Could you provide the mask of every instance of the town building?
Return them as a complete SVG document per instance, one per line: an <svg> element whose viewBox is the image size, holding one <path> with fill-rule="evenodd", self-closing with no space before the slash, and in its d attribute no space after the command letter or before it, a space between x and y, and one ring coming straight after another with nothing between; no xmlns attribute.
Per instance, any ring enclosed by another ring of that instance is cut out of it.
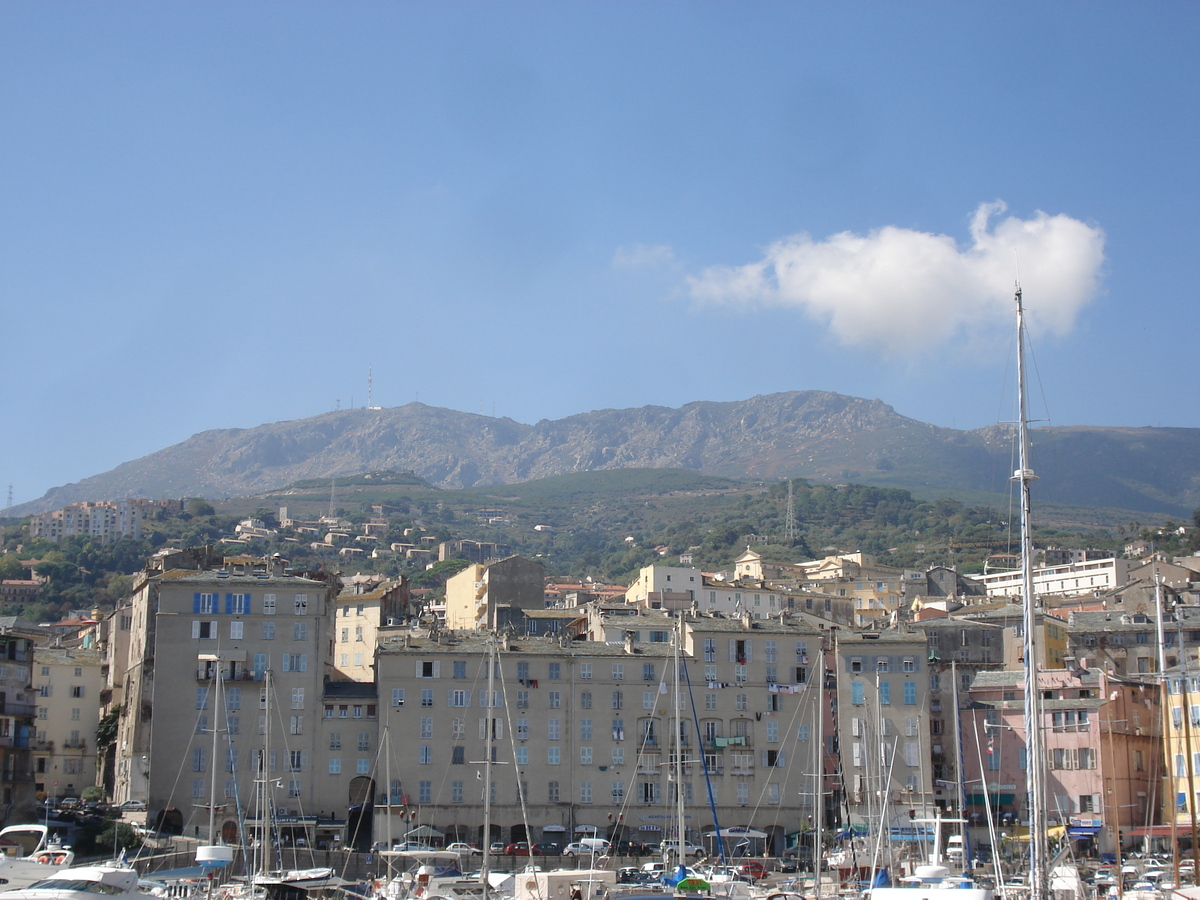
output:
<svg viewBox="0 0 1200 900"><path fill-rule="evenodd" d="M324 779L313 770L320 700L332 661L331 610L337 588L327 580L293 574L279 558L217 557L210 548L156 554L133 584L129 661L122 690L125 697L118 729L113 799L147 801L152 824L164 830L206 837L207 815L201 809L213 791L223 806L217 825L223 832L236 825L236 801L254 797L254 779L260 764L281 786L280 808L294 810L327 807L333 802ZM212 730L219 730L219 750L213 759ZM269 716L271 741L267 759L263 755Z"/></svg>
<svg viewBox="0 0 1200 900"><path fill-rule="evenodd" d="M97 784L97 758L96 733L101 694L104 686L103 655L96 649L44 647L36 647L33 654L33 683L37 694L36 729L33 757L36 790L52 797L79 796L83 788Z"/></svg>
<svg viewBox="0 0 1200 900"><path fill-rule="evenodd" d="M398 581L377 581L372 578L359 578L355 577L338 595L332 605L333 617L332 638L334 642L332 679L374 683L374 659L378 631L381 625L394 625L409 616L408 581L403 577Z"/></svg>
<svg viewBox="0 0 1200 900"><path fill-rule="evenodd" d="M1098 668L1039 670L1037 686L1043 697L1043 727L1047 757L1049 825L1062 828L1080 852L1115 854L1118 836L1158 822L1157 790L1161 780L1162 721L1159 689L1148 681L1111 675ZM1013 833L1014 826L1028 826L1029 819L1024 710L1024 671L979 672L970 688L970 707L961 714L969 841L988 848L988 804L998 831Z"/></svg>
<svg viewBox="0 0 1200 900"><path fill-rule="evenodd" d="M392 782L378 794L375 833L382 833L388 811L402 822L432 825L450 840L563 841L565 836L589 833L645 839L671 836L675 779L669 774L677 753L682 753L688 839L695 841L714 826L707 802L705 766L721 823L750 825L763 831L773 852L783 849L787 825L813 814L814 717L820 694L809 685L808 653L819 654L822 640L818 630L753 621L687 617L684 622L681 724L676 735L672 620L662 617L668 640L605 642L545 638L501 638L493 696L487 693L487 637L439 631L417 637L410 630L383 631L378 661L381 705L386 704L388 731L407 736L391 762ZM489 730L496 762L489 785L479 782ZM483 791L492 793L493 833L481 834ZM361 755L354 762L354 777L372 777ZM330 771L348 772L348 759L329 759ZM348 785L347 797L362 793Z"/></svg>
<svg viewBox="0 0 1200 900"><path fill-rule="evenodd" d="M949 754L948 736L928 733L923 721L929 702L929 678L925 634L892 632L839 633L836 644L837 714L836 742L849 821L844 824L853 832L865 834L877 829L881 820L893 840L923 840L929 836L925 828L912 826L911 818L930 818L938 806L929 761Z"/></svg>
<svg viewBox="0 0 1200 900"><path fill-rule="evenodd" d="M37 626L16 617L1 617L0 622L0 803L4 807L3 824L22 823L36 816L36 790L32 762L32 747L36 742L35 716L36 692L31 688L34 651L37 642L43 639Z"/></svg>
<svg viewBox="0 0 1200 900"><path fill-rule="evenodd" d="M1033 588L1037 597L1072 596L1091 594L1112 590L1127 582L1130 563L1127 559L1109 557L1060 565L1036 567L1033 572ZM993 598L1020 597L1022 589L1022 572L1018 569L986 573L978 578L985 585L988 596Z"/></svg>
<svg viewBox="0 0 1200 900"><path fill-rule="evenodd" d="M545 609L544 586L545 569L541 564L520 556L513 556L489 564L473 563L447 580L445 594L445 623L448 628L467 630L486 630L495 628L500 609Z"/></svg>

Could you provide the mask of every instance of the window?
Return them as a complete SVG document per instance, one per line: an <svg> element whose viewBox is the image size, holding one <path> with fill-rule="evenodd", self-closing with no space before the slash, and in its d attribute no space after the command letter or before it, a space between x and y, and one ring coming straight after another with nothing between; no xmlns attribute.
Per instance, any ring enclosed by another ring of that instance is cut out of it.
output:
<svg viewBox="0 0 1200 900"><path fill-rule="evenodd" d="M451 803L463 803L464 787L464 782L462 781L456 780L451 782Z"/></svg>
<svg viewBox="0 0 1200 900"><path fill-rule="evenodd" d="M363 642L364 638L363 627L361 626L355 626L355 642Z"/></svg>
<svg viewBox="0 0 1200 900"><path fill-rule="evenodd" d="M765 662L769 663L773 663L777 662L777 643L773 640L765 640L764 657Z"/></svg>
<svg viewBox="0 0 1200 900"><path fill-rule="evenodd" d="M432 782L425 780L419 781L418 802L423 803L432 803Z"/></svg>
<svg viewBox="0 0 1200 900"><path fill-rule="evenodd" d="M584 718L580 720L580 740L590 741L592 739L593 729L593 723L591 718Z"/></svg>
<svg viewBox="0 0 1200 900"><path fill-rule="evenodd" d="M421 692L421 707L433 707L434 704L433 699L433 689L423 689Z"/></svg>
<svg viewBox="0 0 1200 900"><path fill-rule="evenodd" d="M307 671L307 654L292 654L284 653L282 656L282 671L300 672Z"/></svg>
<svg viewBox="0 0 1200 900"><path fill-rule="evenodd" d="M615 741L620 741L624 740L624 730L623 719L614 719L612 722L612 739Z"/></svg>
<svg viewBox="0 0 1200 900"><path fill-rule="evenodd" d="M554 681L561 680L561 663L553 662L548 664L548 679Z"/></svg>
<svg viewBox="0 0 1200 900"><path fill-rule="evenodd" d="M516 721L516 738L519 740L527 740L529 733L529 722L528 718L518 718Z"/></svg>
<svg viewBox="0 0 1200 900"><path fill-rule="evenodd" d="M529 704L529 692L526 690L518 690L517 692L516 705L518 709L528 708Z"/></svg>
<svg viewBox="0 0 1200 900"><path fill-rule="evenodd" d="M273 616L276 612L276 594L265 594L263 598L263 614Z"/></svg>
<svg viewBox="0 0 1200 900"><path fill-rule="evenodd" d="M465 764L465 748L460 745L452 746L452 752L451 765L460 765Z"/></svg>
<svg viewBox="0 0 1200 900"><path fill-rule="evenodd" d="M463 689L453 689L448 692L450 707L464 708L469 705L470 691Z"/></svg>
<svg viewBox="0 0 1200 900"><path fill-rule="evenodd" d="M554 746L547 748L547 765L560 765L560 747Z"/></svg>
<svg viewBox="0 0 1200 900"><path fill-rule="evenodd" d="M906 681L903 683L904 699L904 705L915 705L917 701L916 683L912 681Z"/></svg>
<svg viewBox="0 0 1200 900"><path fill-rule="evenodd" d="M623 680L624 676L624 665L621 663L614 663L612 666L612 680Z"/></svg>
<svg viewBox="0 0 1200 900"><path fill-rule="evenodd" d="M585 709L592 709L592 692L586 690L581 692L580 697L580 708Z"/></svg>
<svg viewBox="0 0 1200 900"><path fill-rule="evenodd" d="M890 705L891 701L890 692L890 681L881 681L879 684L879 703L883 705Z"/></svg>
<svg viewBox="0 0 1200 900"><path fill-rule="evenodd" d="M528 747L524 746L518 746L516 749L516 763L520 766L528 765Z"/></svg>
<svg viewBox="0 0 1200 900"><path fill-rule="evenodd" d="M208 709L208 690L205 686L196 688L195 701L195 709Z"/></svg>
<svg viewBox="0 0 1200 900"><path fill-rule="evenodd" d="M83 686L71 686L71 697L76 698L80 698L84 697L84 690Z"/></svg>
<svg viewBox="0 0 1200 900"><path fill-rule="evenodd" d="M580 803L591 803L593 798L592 783L588 781L585 781L580 783Z"/></svg>
<svg viewBox="0 0 1200 900"><path fill-rule="evenodd" d="M332 750L340 750L342 747L342 740L340 732L330 732L329 748Z"/></svg>
<svg viewBox="0 0 1200 900"><path fill-rule="evenodd" d="M560 719L551 717L547 719L547 738L550 740L556 740L560 739Z"/></svg>
<svg viewBox="0 0 1200 900"><path fill-rule="evenodd" d="M624 783L619 781L614 781L611 785L611 793L613 802L618 804L624 799Z"/></svg>
<svg viewBox="0 0 1200 900"><path fill-rule="evenodd" d="M392 689L392 706L404 706L404 688Z"/></svg>
<svg viewBox="0 0 1200 900"><path fill-rule="evenodd" d="M193 749L192 767L193 771L206 771L207 750L203 747Z"/></svg>
<svg viewBox="0 0 1200 900"><path fill-rule="evenodd" d="M243 638L244 630L244 623L241 621L232 621L230 624L230 640L240 640Z"/></svg>
<svg viewBox="0 0 1200 900"><path fill-rule="evenodd" d="M580 765L592 765L592 748L588 746L580 748Z"/></svg>
<svg viewBox="0 0 1200 900"><path fill-rule="evenodd" d="M548 793L547 791L548 802L559 802L560 789L558 781L549 781L548 784Z"/></svg>
<svg viewBox="0 0 1200 900"><path fill-rule="evenodd" d="M419 764L424 765L432 764L432 748L428 745L421 745L419 748Z"/></svg>
<svg viewBox="0 0 1200 900"><path fill-rule="evenodd" d="M651 663L643 663L643 680L645 681L652 682L656 680L655 675L655 664Z"/></svg>
<svg viewBox="0 0 1200 900"><path fill-rule="evenodd" d="M850 657L850 671L853 673L861 673L863 670L863 663L861 657Z"/></svg>
<svg viewBox="0 0 1200 900"><path fill-rule="evenodd" d="M705 707L706 711L717 710L717 697L716 693L705 693Z"/></svg>
<svg viewBox="0 0 1200 900"><path fill-rule="evenodd" d="M289 724L289 733L293 735L298 735L303 733L303 716L291 716Z"/></svg>
<svg viewBox="0 0 1200 900"><path fill-rule="evenodd" d="M864 683L861 681L851 681L851 703L854 705L863 705L865 702L865 694Z"/></svg>
<svg viewBox="0 0 1200 900"><path fill-rule="evenodd" d="M308 602L307 594L296 594L294 597L294 614L298 616L302 616L307 614Z"/></svg>
<svg viewBox="0 0 1200 900"><path fill-rule="evenodd" d="M263 621L261 624L261 635L263 640L275 640L275 621Z"/></svg>
<svg viewBox="0 0 1200 900"><path fill-rule="evenodd" d="M620 766L624 764L624 749L620 747L614 747L611 752L612 766Z"/></svg>
<svg viewBox="0 0 1200 900"><path fill-rule="evenodd" d="M433 735L433 717L420 717L419 734L420 739L425 740L432 739Z"/></svg>
<svg viewBox="0 0 1200 900"><path fill-rule="evenodd" d="M747 698L747 694L740 693L735 695L735 708L739 711L744 711L748 709Z"/></svg>
<svg viewBox="0 0 1200 900"><path fill-rule="evenodd" d="M303 641L307 639L307 622L297 622L293 624L293 641Z"/></svg>
<svg viewBox="0 0 1200 900"><path fill-rule="evenodd" d="M195 593L194 598L193 611L198 614L213 614L218 612L218 595L213 593Z"/></svg>
<svg viewBox="0 0 1200 900"><path fill-rule="evenodd" d="M623 696L621 690L614 690L612 693L612 709L619 709L623 708Z"/></svg>
<svg viewBox="0 0 1200 900"><path fill-rule="evenodd" d="M465 679L467 676L467 666L466 661L453 661L453 679Z"/></svg>
<svg viewBox="0 0 1200 900"><path fill-rule="evenodd" d="M779 740L779 724L777 720L769 720L766 724L766 738L768 743L777 743Z"/></svg>
<svg viewBox="0 0 1200 900"><path fill-rule="evenodd" d="M643 709L653 709L655 704L655 691L643 691Z"/></svg>
<svg viewBox="0 0 1200 900"><path fill-rule="evenodd" d="M561 691L549 691L547 695L548 697L548 708L555 709L561 708Z"/></svg>
<svg viewBox="0 0 1200 900"><path fill-rule="evenodd" d="M581 663L579 669L579 678L582 680L591 680L593 676L593 672L592 663Z"/></svg>
<svg viewBox="0 0 1200 900"><path fill-rule="evenodd" d="M216 639L218 636L218 623L214 621L192 621L192 639Z"/></svg>

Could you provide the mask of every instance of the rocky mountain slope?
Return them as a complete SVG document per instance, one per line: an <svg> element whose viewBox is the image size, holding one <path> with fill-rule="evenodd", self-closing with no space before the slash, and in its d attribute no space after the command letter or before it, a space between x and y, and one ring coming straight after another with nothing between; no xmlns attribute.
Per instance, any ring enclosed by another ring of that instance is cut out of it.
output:
<svg viewBox="0 0 1200 900"><path fill-rule="evenodd" d="M694 402L677 409L658 407L596 411L532 425L418 404L379 410L347 410L251 428L206 431L176 445L76 483L53 489L40 500L12 509L18 515L60 507L68 502L129 497L224 497L254 494L308 478L327 478L370 471L409 470L444 488L511 483L560 474L601 469L682 467L707 474L754 479L800 476L821 481L853 481L944 492L1004 492L1012 469L1010 429L999 426L973 431L941 428L899 415L885 403L826 392L799 391L758 396L738 402ZM1078 427L1036 429L1036 468L1058 503L1187 515L1200 503L1200 429Z"/></svg>

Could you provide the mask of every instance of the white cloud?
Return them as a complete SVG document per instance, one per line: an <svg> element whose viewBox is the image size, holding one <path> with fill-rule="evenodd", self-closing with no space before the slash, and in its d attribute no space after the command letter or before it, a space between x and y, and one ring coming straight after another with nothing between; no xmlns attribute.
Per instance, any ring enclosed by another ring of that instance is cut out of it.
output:
<svg viewBox="0 0 1200 900"><path fill-rule="evenodd" d="M765 306L797 308L825 322L842 343L879 345L894 353L924 349L954 337L969 337L981 329L995 330L999 317L1013 314L1012 291L1018 265L1031 327L1060 335L1070 330L1079 311L1097 294L1104 257L1104 232L1070 217L1039 212L1026 221L1012 216L991 222L1007 208L1001 201L980 205L971 219L971 246L961 249L952 237L887 226L863 236L844 231L817 242L805 233L785 238L768 247L763 260L736 267L713 267L687 279L687 290L697 303L744 307Z"/></svg>

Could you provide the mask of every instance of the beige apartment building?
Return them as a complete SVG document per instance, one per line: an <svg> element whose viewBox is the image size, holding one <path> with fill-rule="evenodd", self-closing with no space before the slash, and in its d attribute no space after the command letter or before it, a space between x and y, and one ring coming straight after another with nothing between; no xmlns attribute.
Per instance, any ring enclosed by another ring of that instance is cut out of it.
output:
<svg viewBox="0 0 1200 900"><path fill-rule="evenodd" d="M104 679L102 654L94 649L37 647L33 655L33 683L37 695L36 730L33 759L36 790L53 797L79 797L83 788L97 784L97 760L96 731Z"/></svg>
<svg viewBox="0 0 1200 900"><path fill-rule="evenodd" d="M31 746L36 743L35 718L36 691L31 689L34 648L43 631L35 625L15 617L0 617L0 803L4 804L3 825L29 821L31 816L36 816L36 796L32 765Z"/></svg>
<svg viewBox="0 0 1200 900"><path fill-rule="evenodd" d="M238 805L245 809L254 795L253 781L260 764L279 787L278 808L296 817L330 804L325 781L313 768L324 683L330 670L332 606L337 588L326 581L292 575L278 560L241 557L222 559L207 548L155 555L134 584L129 664L125 672L115 771L114 800L145 799L152 823L169 830L206 837L208 799L214 792L221 810L217 827L224 833L235 826ZM213 752L213 729L218 729L217 752Z"/></svg>
<svg viewBox="0 0 1200 900"><path fill-rule="evenodd" d="M497 620L504 615L500 610L540 609L545 607L544 583L545 570L541 564L517 555L486 564L480 563L472 564L447 580L445 596L446 609L445 622L448 628L463 630L486 630L497 626Z"/></svg>
<svg viewBox="0 0 1200 900"><path fill-rule="evenodd" d="M334 642L332 678L339 680L374 682L374 658L379 626L393 624L408 614L408 584L405 578L397 582L386 581L379 583L354 579L339 593L333 604L332 638Z"/></svg>
<svg viewBox="0 0 1200 900"><path fill-rule="evenodd" d="M452 840L481 841L484 791L491 791L493 806L492 840L568 841L585 834L653 841L672 837L674 791L681 788L687 806L687 839L698 842L715 824L709 808L709 785L721 828L742 824L765 832L770 850L782 850L785 835L813 812L816 717L820 694L810 682L809 654L819 654L823 637L815 627L686 615L682 648L685 662L679 728L676 732L672 621L661 617L666 640L600 642L551 637L501 639L494 693L487 692L487 638L439 632L416 637L410 630L382 630L378 661L381 711L389 735L391 784L359 754L352 777L368 777L377 803L374 835L398 835L415 823L431 825ZM328 777L348 781L347 759L330 757ZM489 731L495 760L489 785L482 780ZM670 773L680 752L684 768L681 784ZM346 749L346 732L339 728L338 742ZM347 782L346 796L357 794Z"/></svg>

